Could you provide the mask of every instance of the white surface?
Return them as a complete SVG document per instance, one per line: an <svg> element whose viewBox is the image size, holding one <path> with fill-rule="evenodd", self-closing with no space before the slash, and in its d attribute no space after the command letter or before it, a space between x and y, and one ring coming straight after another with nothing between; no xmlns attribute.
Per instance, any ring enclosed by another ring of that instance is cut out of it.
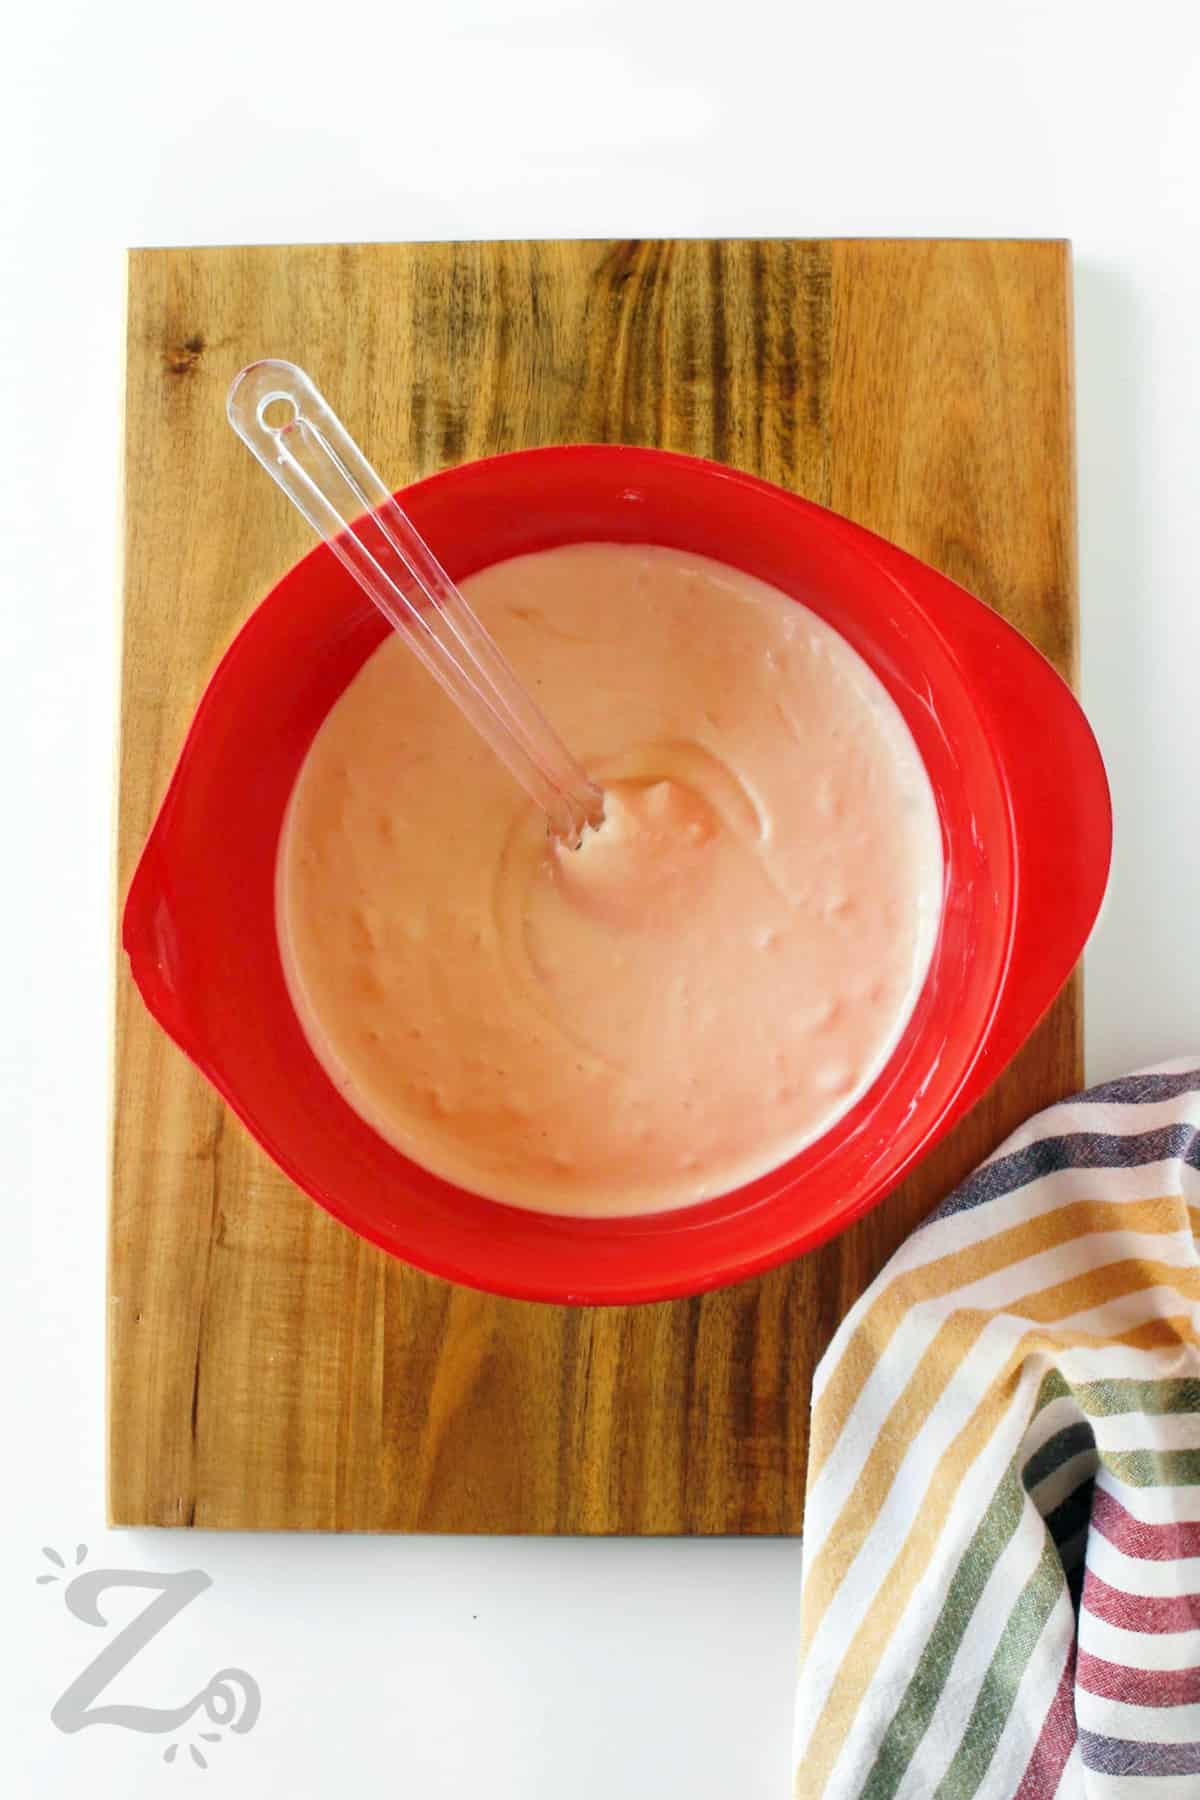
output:
<svg viewBox="0 0 1200 1800"><path fill-rule="evenodd" d="M19 1376L3 1548L8 1601L2 1686L8 1791L46 1797L153 1794L200 1779L193 1767L163 1768L155 1740L104 1726L63 1737L47 1711L102 1636L67 1615L54 1588L33 1586L40 1544L90 1543L93 1563L207 1568L216 1585L126 1673L117 1699L167 1705L230 1661L258 1676L265 1706L253 1734L215 1747L206 1791L240 1795L609 1800L784 1800L799 1554L796 1544L341 1541L104 1534L102 1523L102 1339L116 464L123 246L151 242L675 233L1070 235L1076 250L1085 699L1108 758L1118 815L1115 881L1087 966L1089 1073L1098 1077L1200 1044L1200 825L1197 808L1200 613L1193 572L1200 389L1200 32L1194 7L1087 0L808 5L669 8L649 0L465 0L334 13L308 5L100 6L22 7L5 32L3 369L4 753L21 854L0 889L6 940L3 1192L20 1228L2 1310L7 1368ZM32 710L31 744L13 722Z"/></svg>

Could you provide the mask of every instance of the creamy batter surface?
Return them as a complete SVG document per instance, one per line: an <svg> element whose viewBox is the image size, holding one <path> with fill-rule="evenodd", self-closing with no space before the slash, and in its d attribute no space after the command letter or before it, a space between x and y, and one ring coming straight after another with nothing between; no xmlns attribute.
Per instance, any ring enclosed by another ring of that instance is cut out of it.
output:
<svg viewBox="0 0 1200 1800"><path fill-rule="evenodd" d="M297 781L281 836L277 872L277 931L289 990L312 1051L361 1117L415 1162L471 1191L523 1207L585 1216L672 1209L720 1194L777 1166L829 1127L871 1083L900 1037L928 967L940 913L943 857L934 795L906 723L879 680L837 632L787 596L725 565L664 548L586 543L499 563L463 583L464 591L566 742L606 791L606 822L573 853L549 843L543 820L399 638L389 637L346 689L317 734Z"/></svg>

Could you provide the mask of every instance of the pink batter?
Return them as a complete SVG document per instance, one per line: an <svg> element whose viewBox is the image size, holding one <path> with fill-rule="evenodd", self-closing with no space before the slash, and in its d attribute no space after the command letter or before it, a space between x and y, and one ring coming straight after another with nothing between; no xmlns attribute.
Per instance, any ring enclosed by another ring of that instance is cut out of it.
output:
<svg viewBox="0 0 1200 1800"><path fill-rule="evenodd" d="M322 724L297 781L278 852L278 929L289 989L313 1051L360 1115L414 1161L467 1189L526 1208L609 1216L678 1207L722 1193L779 1165L844 1113L880 1070L909 1016L930 958L942 900L941 834L929 781L903 718L873 673L837 633L791 599L729 567L667 549L590 543L496 564L463 584L472 604L607 796L606 823L574 853L549 846L542 820L401 641L391 638L372 656Z"/></svg>

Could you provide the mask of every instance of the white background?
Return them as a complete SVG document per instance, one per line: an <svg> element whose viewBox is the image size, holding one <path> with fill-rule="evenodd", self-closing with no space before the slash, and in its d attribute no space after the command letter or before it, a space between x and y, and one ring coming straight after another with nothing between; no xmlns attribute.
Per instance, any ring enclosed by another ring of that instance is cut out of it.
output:
<svg viewBox="0 0 1200 1800"><path fill-rule="evenodd" d="M835 0L673 7L650 0L450 0L336 8L214 0L202 7L65 0L21 8L4 33L1 434L4 832L18 841L0 888L5 965L0 1191L19 1236L5 1262L4 1339L10 1472L4 1482L1 1769L10 1794L136 1796L193 1787L212 1794L556 1800L785 1800L799 1564L795 1543L609 1543L241 1538L103 1531L103 1308L116 514L123 247L131 244L480 236L938 234L1071 236L1076 254L1085 701L1107 754L1117 813L1115 878L1086 966L1089 1074L1098 1077L1200 1045L1199 601L1194 570L1200 454L1200 33L1195 6L1089 0ZM70 1553L82 1539L95 1562L209 1570L215 1584L107 1698L166 1705L199 1688L220 1664L245 1664L263 1686L264 1713L253 1734L214 1747L210 1772L160 1763L161 1742L107 1727L60 1735L48 1709L102 1638L35 1581L44 1542Z"/></svg>

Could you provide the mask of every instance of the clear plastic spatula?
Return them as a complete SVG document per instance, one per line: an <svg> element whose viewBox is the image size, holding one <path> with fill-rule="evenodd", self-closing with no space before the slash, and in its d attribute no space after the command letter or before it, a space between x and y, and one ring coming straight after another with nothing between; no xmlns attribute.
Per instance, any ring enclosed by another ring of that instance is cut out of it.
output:
<svg viewBox="0 0 1200 1800"><path fill-rule="evenodd" d="M232 381L227 400L228 419L237 433L548 818L553 835L572 849L603 817L603 794L567 751L435 555L304 372L286 361L264 360L249 365Z"/></svg>

